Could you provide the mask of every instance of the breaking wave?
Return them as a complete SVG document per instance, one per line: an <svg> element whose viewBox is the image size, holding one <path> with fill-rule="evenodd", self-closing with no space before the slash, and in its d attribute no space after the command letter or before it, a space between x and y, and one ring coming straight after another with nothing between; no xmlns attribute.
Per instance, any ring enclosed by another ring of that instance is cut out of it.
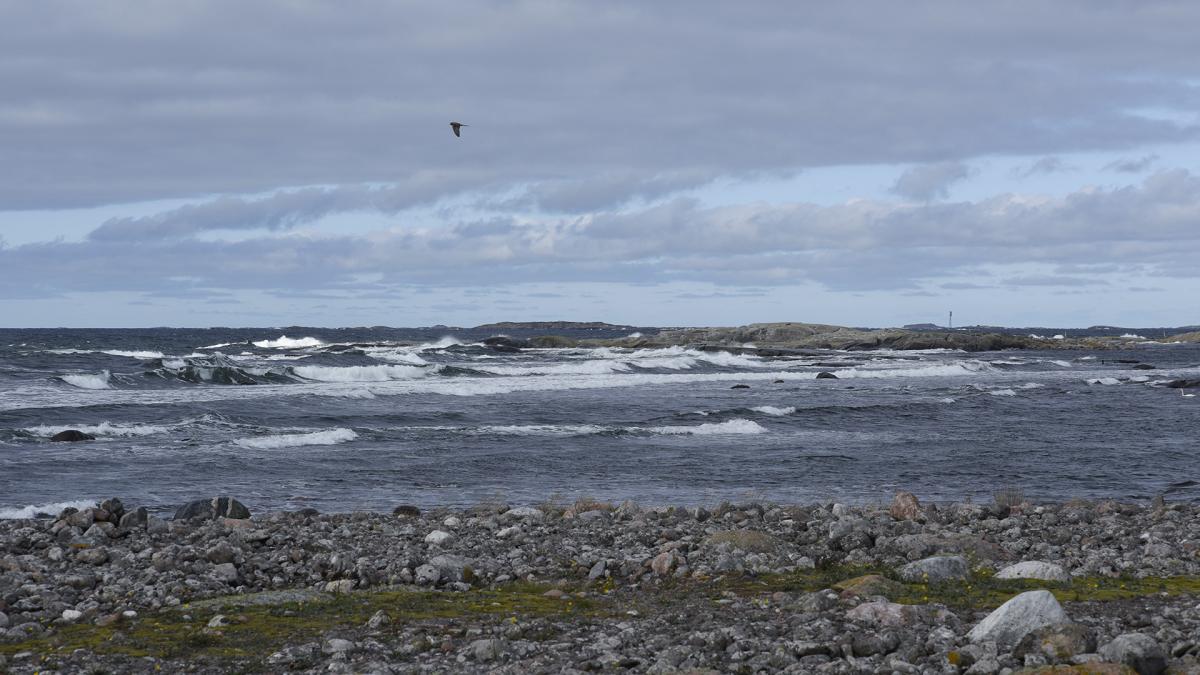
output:
<svg viewBox="0 0 1200 675"><path fill-rule="evenodd" d="M320 445L333 445L354 440L359 436L354 431L345 428L334 429L316 432L299 434L282 434L240 439L235 440L234 444L245 448L262 449L277 449L281 448Z"/></svg>
<svg viewBox="0 0 1200 675"><path fill-rule="evenodd" d="M298 366L290 369L292 373L307 380L323 382L381 382L418 379L438 370L406 365L381 365L379 366L346 366L342 367L322 366Z"/></svg>
<svg viewBox="0 0 1200 675"><path fill-rule="evenodd" d="M39 505L31 505L20 507L14 507L0 508L0 519L30 519L42 514L56 515L67 508L83 509L96 506L96 500L75 500Z"/></svg>
<svg viewBox="0 0 1200 675"><path fill-rule="evenodd" d="M68 425L60 426L42 425L25 428L24 431L37 436L50 437L67 430L77 430L95 436L128 437L140 437L171 432L171 427L154 425L122 424L114 424L106 421L96 425Z"/></svg>
<svg viewBox="0 0 1200 675"><path fill-rule="evenodd" d="M773 416L784 416L792 414L796 412L796 408L791 406L787 407L763 406L750 408L753 411Z"/></svg>
<svg viewBox="0 0 1200 675"><path fill-rule="evenodd" d="M96 390L111 389L109 382L111 375L109 371L105 370L98 374L83 374L61 375L60 379L70 385L83 389Z"/></svg>
<svg viewBox="0 0 1200 675"><path fill-rule="evenodd" d="M252 343L256 347L268 349L303 348L321 346L325 344L316 338L311 337L307 337L296 339L289 338L284 334L281 337L275 340L268 340L256 341Z"/></svg>

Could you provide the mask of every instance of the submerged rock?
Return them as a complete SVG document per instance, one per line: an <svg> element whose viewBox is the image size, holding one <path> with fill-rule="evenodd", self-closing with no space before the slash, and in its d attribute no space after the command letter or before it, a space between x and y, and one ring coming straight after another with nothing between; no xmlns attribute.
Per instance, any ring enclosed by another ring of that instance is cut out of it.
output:
<svg viewBox="0 0 1200 675"><path fill-rule="evenodd" d="M66 430L50 436L50 441L55 442L74 442L95 440L95 436L76 430Z"/></svg>

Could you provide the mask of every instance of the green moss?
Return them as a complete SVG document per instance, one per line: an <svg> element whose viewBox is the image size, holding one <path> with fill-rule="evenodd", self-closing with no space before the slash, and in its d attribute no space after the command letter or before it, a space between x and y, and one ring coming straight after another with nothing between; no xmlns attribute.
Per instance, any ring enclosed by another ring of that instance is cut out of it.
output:
<svg viewBox="0 0 1200 675"><path fill-rule="evenodd" d="M385 590L322 597L309 602L243 606L238 596L231 596L225 608L218 602L207 602L201 607L183 607L145 615L128 623L105 626L84 623L60 628L52 635L16 643L0 644L0 655L31 651L39 654L68 653L76 649L135 657L181 658L216 661L230 667L251 668L285 644L309 641L332 631L363 626L377 611L385 610L392 622L381 630L399 631L404 625L416 622L467 619L500 615L513 617L552 616L564 619L598 614L604 610L602 602L589 598L556 599L544 596L548 586L520 583L493 589L484 589L461 593L425 591ZM216 630L206 628L209 619L223 613L231 623Z"/></svg>
<svg viewBox="0 0 1200 675"><path fill-rule="evenodd" d="M906 604L941 604L956 610L974 610L993 609L1021 592L1037 589L1051 590L1061 602L1104 602L1156 595L1200 595L1200 576L1152 577L1138 579L1129 577L1078 577L1067 584L1023 579L1003 580L986 570L974 572L968 580L934 584L908 583L898 580L893 570L880 568L833 566L784 574L723 581L718 588L744 594L770 592L807 592L838 587L848 580L868 574L878 574L896 583L888 584L890 601Z"/></svg>

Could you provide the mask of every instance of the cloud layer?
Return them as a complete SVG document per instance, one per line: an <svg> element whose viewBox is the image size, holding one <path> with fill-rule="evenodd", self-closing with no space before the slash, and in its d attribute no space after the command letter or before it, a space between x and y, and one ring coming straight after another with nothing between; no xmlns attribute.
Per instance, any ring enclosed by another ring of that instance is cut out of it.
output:
<svg viewBox="0 0 1200 675"><path fill-rule="evenodd" d="M732 5L714 0L561 4L537 1L436 3L371 0L354 4L286 1L174 3L50 1L4 4L0 39L0 210L57 208L208 195L257 193L292 186L406 183L421 175L452 176L467 183L564 182L534 199L547 209L581 212L724 176L844 164L957 162L982 155L1117 150L1197 138L1196 117L1145 113L1200 109L1200 48L1194 38L1200 7L1191 3L1067 2L959 3L950 1ZM470 123L470 135L456 140L445 125L452 118ZM130 222L109 231L135 231Z"/></svg>
<svg viewBox="0 0 1200 675"><path fill-rule="evenodd" d="M0 249L0 293L7 297L86 291L136 291L185 294L194 289L368 290L415 284L462 286L533 282L613 281L631 283L706 281L736 286L817 283L834 290L905 289L998 267L1036 264L1057 269L1051 276L1010 276L995 283L1012 286L1081 286L1120 272L1193 279L1200 276L1200 177L1183 170L1157 172L1135 187L1082 190L1057 198L1002 195L978 201L922 204L858 200L834 206L797 203L704 207L694 200L679 198L641 208L535 218L458 219L447 225L411 222L352 236L278 231L337 210L390 209L377 188L306 190L253 200L222 199L137 220L110 221L99 227L88 241L30 245ZM232 241L194 237L210 228L259 230L254 236Z"/></svg>

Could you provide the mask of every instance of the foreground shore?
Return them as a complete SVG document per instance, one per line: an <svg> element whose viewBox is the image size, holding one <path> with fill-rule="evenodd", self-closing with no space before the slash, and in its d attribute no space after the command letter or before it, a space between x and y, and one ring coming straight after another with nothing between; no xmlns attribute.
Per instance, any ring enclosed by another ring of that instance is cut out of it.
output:
<svg viewBox="0 0 1200 675"><path fill-rule="evenodd" d="M424 512L401 506L392 514L273 513L248 518L235 501L199 502L170 522L110 499L94 508L38 520L0 521L0 672L585 672L589 671L676 672L988 673L1043 669L1048 672L1200 672L1200 508L1186 504L1071 503L1031 506L1008 494L1000 504L929 506L902 492L891 506L725 504L710 508L653 508L588 501L513 508L503 504Z"/></svg>

